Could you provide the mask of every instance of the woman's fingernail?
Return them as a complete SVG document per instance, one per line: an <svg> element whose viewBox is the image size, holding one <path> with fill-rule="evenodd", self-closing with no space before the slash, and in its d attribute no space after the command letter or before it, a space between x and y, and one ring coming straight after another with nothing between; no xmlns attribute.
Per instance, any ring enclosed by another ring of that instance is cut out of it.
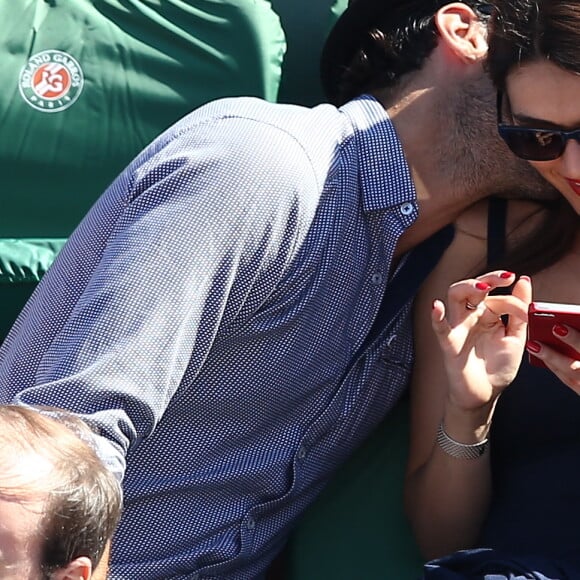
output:
<svg viewBox="0 0 580 580"><path fill-rule="evenodd" d="M530 352L531 352L535 354L539 353L541 349L541 345L538 342L534 341L528 341L526 344L526 349Z"/></svg>
<svg viewBox="0 0 580 580"><path fill-rule="evenodd" d="M526 275L522 275L521 277L520 275L520 279L526 280L530 282L531 282L531 280L530 276Z"/></svg>
<svg viewBox="0 0 580 580"><path fill-rule="evenodd" d="M554 334L560 337L564 337L568 335L569 331L566 327L560 324L557 324L553 326L552 330Z"/></svg>
<svg viewBox="0 0 580 580"><path fill-rule="evenodd" d="M476 288L483 291L488 291L491 287L491 285L487 283L483 282L477 282L475 285Z"/></svg>
<svg viewBox="0 0 580 580"><path fill-rule="evenodd" d="M507 271L505 271L500 274L500 278L505 279L511 278L511 277L515 275L513 272Z"/></svg>

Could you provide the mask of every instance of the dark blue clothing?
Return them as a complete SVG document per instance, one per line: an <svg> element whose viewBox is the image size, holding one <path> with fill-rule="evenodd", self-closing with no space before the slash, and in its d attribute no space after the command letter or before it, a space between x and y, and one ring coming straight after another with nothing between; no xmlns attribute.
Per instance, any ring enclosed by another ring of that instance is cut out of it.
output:
<svg viewBox="0 0 580 580"><path fill-rule="evenodd" d="M499 399L491 429L491 460L493 480L493 501L478 545L491 549L461 551L425 565L425 580L452 580L467 579L498 580L580 580L580 398L546 369L530 366L526 357L515 380Z"/></svg>
<svg viewBox="0 0 580 580"><path fill-rule="evenodd" d="M539 554L555 558L573 558L580 553L577 533L580 519L580 398L547 369L532 367L526 355L515 380L501 396L496 409L491 429L491 460L493 480L493 495L491 508L483 530L480 545L492 547L513 554ZM505 217L506 201L492 199L489 216L489 259L495 261L505 246ZM580 579L580 569L576 577Z"/></svg>
<svg viewBox="0 0 580 580"><path fill-rule="evenodd" d="M577 580L580 567L580 562L576 561L559 562L534 555L522 556L507 555L491 549L475 549L471 550L461 551L426 564L425 568L426 572L425 577L431 580Z"/></svg>
<svg viewBox="0 0 580 580"><path fill-rule="evenodd" d="M428 564L425 569L425 578L432 579L480 578L488 580L519 579L580 579L580 397L548 370L530 366L526 356L515 380L499 398L490 432L493 487L492 504L478 545L494 550L470 550L456 553ZM491 203L489 237L493 242L489 248L502 248L501 238L504 234L502 208L496 202Z"/></svg>
<svg viewBox="0 0 580 580"><path fill-rule="evenodd" d="M491 453L493 480L493 499L490 512L482 534L481 545L493 547L515 554L536 553L557 558L568 557L580 553L580 397L547 370L533 367L525 360L515 381L501 396L495 413L491 431Z"/></svg>

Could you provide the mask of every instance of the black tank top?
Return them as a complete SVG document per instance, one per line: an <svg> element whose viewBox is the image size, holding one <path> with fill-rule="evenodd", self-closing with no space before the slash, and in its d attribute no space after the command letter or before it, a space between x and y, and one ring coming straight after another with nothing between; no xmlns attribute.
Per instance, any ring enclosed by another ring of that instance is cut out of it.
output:
<svg viewBox="0 0 580 580"><path fill-rule="evenodd" d="M500 397L494 416L490 435L493 484L493 497L490 511L482 533L480 545L495 548L514 554L537 554L557 558L577 556L580 552L580 397L547 370L533 367L528 363L526 355L515 380ZM488 261L493 261L504 252L506 202L501 199L490 202L488 224Z"/></svg>

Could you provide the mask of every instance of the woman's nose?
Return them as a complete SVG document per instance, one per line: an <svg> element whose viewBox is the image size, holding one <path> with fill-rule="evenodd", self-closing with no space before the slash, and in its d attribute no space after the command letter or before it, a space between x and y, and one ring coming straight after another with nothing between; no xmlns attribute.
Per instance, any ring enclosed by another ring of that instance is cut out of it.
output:
<svg viewBox="0 0 580 580"><path fill-rule="evenodd" d="M562 168L561 174L570 179L580 180L580 141L576 139L568 139L564 152L561 158Z"/></svg>

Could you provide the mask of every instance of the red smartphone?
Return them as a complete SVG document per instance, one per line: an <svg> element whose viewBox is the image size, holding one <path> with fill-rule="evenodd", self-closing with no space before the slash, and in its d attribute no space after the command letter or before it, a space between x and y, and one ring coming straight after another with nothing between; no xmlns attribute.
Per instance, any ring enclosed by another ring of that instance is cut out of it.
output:
<svg viewBox="0 0 580 580"><path fill-rule="evenodd" d="M574 304L543 302L532 302L529 307L528 314L528 339L540 342L545 344L567 356L573 358L580 359L580 354L571 347L563 343L553 335L552 329L555 324L564 324L576 329L580 330L580 305ZM529 362L534 366L543 367L547 366L539 359L529 352Z"/></svg>

